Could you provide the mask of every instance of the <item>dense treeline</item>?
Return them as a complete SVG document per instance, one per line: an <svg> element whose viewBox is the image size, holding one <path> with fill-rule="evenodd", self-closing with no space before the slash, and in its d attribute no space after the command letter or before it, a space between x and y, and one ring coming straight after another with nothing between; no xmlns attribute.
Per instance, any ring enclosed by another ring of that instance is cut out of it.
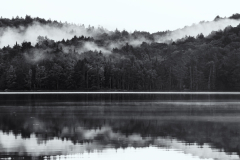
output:
<svg viewBox="0 0 240 160"><path fill-rule="evenodd" d="M213 32L208 36L204 37L201 33L196 37L186 37L177 41L166 44L162 43L150 42L154 35L147 32L138 32L128 33L126 30L121 32L117 30L109 34L105 32L96 38L82 36L78 37L76 36L68 40L54 41L45 37L39 36L36 44L31 44L31 42L16 43L13 47L7 46L0 49L0 89L21 90L110 90L158 91L171 90L187 90L198 91L207 90L211 91L216 90L240 90L240 67L239 63L240 59L240 25L236 27L230 26L220 31ZM150 41L141 43L141 45L131 45L129 42L122 45L116 45L111 49L109 54L105 49L117 40L132 37L137 34ZM12 20L0 19L0 26L22 25L23 22L27 25L33 21L37 21L41 23L54 23L39 18L33 19L27 15L25 19ZM86 43L94 45L93 49L83 50ZM230 18L238 18L240 15L234 15ZM164 32L155 34L164 34ZM95 49L97 47L102 49Z"/></svg>

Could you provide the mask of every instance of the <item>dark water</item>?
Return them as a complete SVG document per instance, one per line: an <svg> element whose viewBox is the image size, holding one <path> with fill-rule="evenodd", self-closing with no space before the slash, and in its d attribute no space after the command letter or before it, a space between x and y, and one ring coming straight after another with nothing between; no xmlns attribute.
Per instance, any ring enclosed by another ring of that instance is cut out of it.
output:
<svg viewBox="0 0 240 160"><path fill-rule="evenodd" d="M100 94L42 95L16 95L0 95L0 159L112 159L165 159L169 160L212 159L218 159L222 160L235 159L240 159L240 95L205 95L189 94L185 95L163 94Z"/></svg>

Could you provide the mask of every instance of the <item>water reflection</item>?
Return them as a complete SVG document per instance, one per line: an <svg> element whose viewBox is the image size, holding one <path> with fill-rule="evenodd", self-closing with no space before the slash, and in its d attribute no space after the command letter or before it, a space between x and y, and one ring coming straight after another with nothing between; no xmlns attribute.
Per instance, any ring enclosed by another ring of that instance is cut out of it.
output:
<svg viewBox="0 0 240 160"><path fill-rule="evenodd" d="M230 155L217 149L212 148L210 145L206 144L200 146L196 143L188 143L167 137L162 138L160 137L154 138L150 137L146 138L143 138L139 135L135 134L127 137L118 133L113 133L111 129L107 127L102 129L94 131L90 130L86 130L86 138L95 140L90 142L74 143L71 141L66 139L62 140L56 137L51 139L47 141L39 139L35 134L31 134L30 138L25 139L20 136L22 135L15 135L12 133L5 134L7 133L0 132L1 152L9 155L13 155L16 153L21 156L21 155L38 156L44 156L45 159L53 157L58 157L58 159L64 158L68 155L73 158L73 157L78 158L76 157L86 158L95 157L96 155L106 154L109 159L109 152L115 151L120 156L128 156L129 159L131 154L140 153L148 151L152 152L154 154L158 153L163 158L163 154L169 155L167 152L171 151L175 155L166 157L164 158L169 158L174 156L176 158L181 155L181 157L194 159L198 158L211 159L220 159L224 160L229 159L238 159L239 157L235 152ZM125 148L114 146L110 143L106 143L106 141L119 141L119 143L125 143L129 146ZM107 131L108 132L108 136L104 135L107 140L98 141L96 137ZM150 156L148 155L142 155L138 158L143 159L143 156ZM186 154L192 156L183 156L182 153ZM147 150L142 148L147 147ZM130 152L130 155L125 153ZM92 154L86 154L86 152ZM93 152L95 155L92 155ZM111 148L115 148L114 150ZM157 152L153 152L154 150Z"/></svg>
<svg viewBox="0 0 240 160"><path fill-rule="evenodd" d="M167 95L164 99L159 95L138 96L130 98L123 95L109 97L105 95L99 97L94 95L90 96L86 100L86 95L77 96L73 95L67 98L62 96L26 95L19 95L16 97L8 97L4 94L4 99L1 99L0 112L0 158L16 158L23 157L26 159L49 159L93 158L95 157L107 159L113 158L130 159L131 155L141 158L152 155L161 159L195 159L203 158L208 159L239 159L240 151L240 111L238 97L214 97L194 96L190 97L189 95L182 99L178 97L173 97L177 100L169 100ZM165 154L168 158L164 157Z"/></svg>

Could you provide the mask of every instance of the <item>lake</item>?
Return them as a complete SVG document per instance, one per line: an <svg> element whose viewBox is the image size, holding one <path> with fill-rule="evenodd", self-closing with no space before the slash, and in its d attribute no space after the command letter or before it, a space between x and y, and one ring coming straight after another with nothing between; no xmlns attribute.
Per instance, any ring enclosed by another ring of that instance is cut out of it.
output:
<svg viewBox="0 0 240 160"><path fill-rule="evenodd" d="M105 94L103 93L92 93L88 94L80 93L56 93L52 94L42 93L37 93L33 94L27 93L22 94L21 93L0 93L0 159L54 159L58 160L75 159L102 159L106 160L121 159L136 159L193 160L204 159L211 160L215 159L224 160L240 159L240 94L236 93L180 93L120 93Z"/></svg>

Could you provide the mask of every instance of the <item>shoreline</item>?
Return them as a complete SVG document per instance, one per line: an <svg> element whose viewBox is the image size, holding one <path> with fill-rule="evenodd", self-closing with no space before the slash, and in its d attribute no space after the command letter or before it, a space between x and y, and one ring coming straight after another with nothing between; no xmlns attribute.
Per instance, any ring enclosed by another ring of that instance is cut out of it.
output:
<svg viewBox="0 0 240 160"><path fill-rule="evenodd" d="M4 92L0 92L0 95L4 95L19 94L183 94L202 95L208 95L206 94L213 95L227 95L225 94L234 95L240 95L240 92L225 92L221 91L217 92L175 92L171 91L159 92L127 92L115 92L117 91L108 92L110 91L106 92L82 92L66 91L62 92L50 91L37 91L32 92L28 91L16 91L18 92L12 91L6 92L2 91Z"/></svg>

